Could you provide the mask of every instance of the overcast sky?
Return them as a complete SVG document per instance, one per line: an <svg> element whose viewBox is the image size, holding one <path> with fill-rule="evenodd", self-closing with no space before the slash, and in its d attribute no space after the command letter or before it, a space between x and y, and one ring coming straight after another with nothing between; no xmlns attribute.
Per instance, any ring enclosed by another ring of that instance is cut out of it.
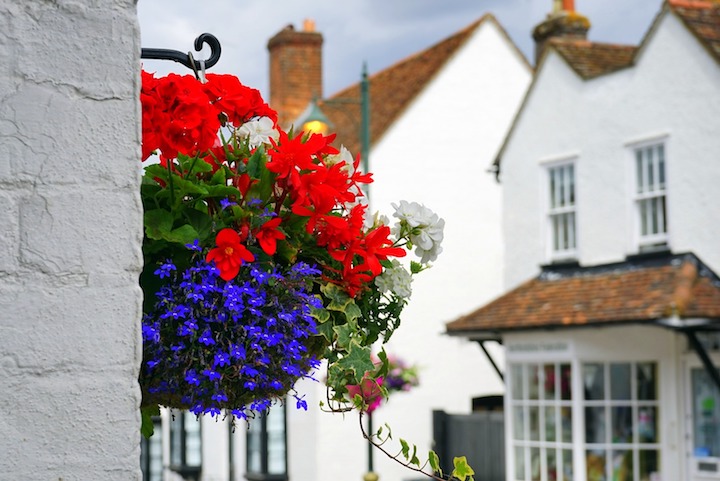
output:
<svg viewBox="0 0 720 481"><path fill-rule="evenodd" d="M268 39L287 25L292 23L299 31L305 18L316 21L316 29L323 34L324 94L328 96L359 80L362 63L367 62L371 74L426 48L462 29L488 12L493 13L528 59L533 57L532 29L551 10L552 0L225 0L139 0L138 7L143 47L168 48L184 51L192 50L194 40L200 33L209 32L218 37L223 49L221 59L211 72L236 74L244 84L261 90L266 98L268 85L268 53L266 47ZM575 0L576 10L589 18L592 25L588 38L594 41L636 44L641 40L661 6L663 0ZM170 72L192 73L175 62L144 61L144 69L162 74ZM209 50L196 55L196 59L208 57Z"/></svg>

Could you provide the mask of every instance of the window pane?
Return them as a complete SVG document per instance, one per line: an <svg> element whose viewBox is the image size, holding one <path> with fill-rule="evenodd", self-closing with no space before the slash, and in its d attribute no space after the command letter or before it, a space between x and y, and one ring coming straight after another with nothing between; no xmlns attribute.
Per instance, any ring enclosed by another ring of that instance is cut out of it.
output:
<svg viewBox="0 0 720 481"><path fill-rule="evenodd" d="M637 193L644 193L644 181L643 166L642 151L638 149L636 152L636 164L637 186Z"/></svg>
<svg viewBox="0 0 720 481"><path fill-rule="evenodd" d="M585 407L585 419L586 443L606 443L606 428L605 407Z"/></svg>
<svg viewBox="0 0 720 481"><path fill-rule="evenodd" d="M573 465L572 450L562 450L562 463L563 481L573 481Z"/></svg>
<svg viewBox="0 0 720 481"><path fill-rule="evenodd" d="M568 181L569 193L569 205L575 205L575 196L574 173L574 165L570 164L567 167L569 177Z"/></svg>
<svg viewBox="0 0 720 481"><path fill-rule="evenodd" d="M631 366L627 363L610 364L610 376L611 398L613 400L627 400L631 399Z"/></svg>
<svg viewBox="0 0 720 481"><path fill-rule="evenodd" d="M694 447L694 455L698 457L711 456L716 457L720 456L720 428L717 422L720 417L720 392L706 371L702 368L695 368L691 370L692 385L693 419Z"/></svg>
<svg viewBox="0 0 720 481"><path fill-rule="evenodd" d="M556 441L556 425L557 427L556 418L556 410L555 406L548 406L544 408L545 435L545 441Z"/></svg>
<svg viewBox="0 0 720 481"><path fill-rule="evenodd" d="M664 190L665 186L665 174L664 151L664 145L657 145L658 153L658 168L659 188Z"/></svg>
<svg viewBox="0 0 720 481"><path fill-rule="evenodd" d="M639 471L640 481L653 481L660 478L659 473L659 452L655 450L639 450Z"/></svg>
<svg viewBox="0 0 720 481"><path fill-rule="evenodd" d="M551 208L557 207L557 203L556 198L557 194L556 175L556 169L550 169L549 174L550 172L550 202Z"/></svg>
<svg viewBox="0 0 720 481"><path fill-rule="evenodd" d="M524 408L521 406L515 406L512 411L513 413L513 427L514 439L519 440L524 440Z"/></svg>
<svg viewBox="0 0 720 481"><path fill-rule="evenodd" d="M196 467L201 466L201 424L199 419L191 413L187 412L185 414L185 433L186 437L185 441L186 457L186 465L189 466Z"/></svg>
<svg viewBox="0 0 720 481"><path fill-rule="evenodd" d="M648 230L649 225L648 216L647 200L642 200L639 202L640 212L641 235L645 236L648 235Z"/></svg>
<svg viewBox="0 0 720 481"><path fill-rule="evenodd" d="M531 459L530 463L531 473L531 481L541 481L541 471L540 448L531 448L530 451Z"/></svg>
<svg viewBox="0 0 720 481"><path fill-rule="evenodd" d="M263 420L259 417L249 422L247 433L247 471L253 473L263 473L261 451L261 437Z"/></svg>
<svg viewBox="0 0 720 481"><path fill-rule="evenodd" d="M540 434L539 430L540 426L539 412L539 408L535 406L530 406L528 410L529 416L530 440L540 440Z"/></svg>
<svg viewBox="0 0 720 481"><path fill-rule="evenodd" d="M522 447L517 447L517 445L514 449L514 464L515 472L514 479L519 480L526 480L525 465L525 449Z"/></svg>
<svg viewBox="0 0 720 481"><path fill-rule="evenodd" d="M607 481L606 472L606 459L605 450L600 449L598 450L588 450L586 453L586 465L587 481Z"/></svg>
<svg viewBox="0 0 720 481"><path fill-rule="evenodd" d="M633 431L632 406L615 406L611 408L612 436L612 443L633 443Z"/></svg>
<svg viewBox="0 0 720 481"><path fill-rule="evenodd" d="M568 443L572 443L572 408L568 407L562 407L560 410L562 433L562 442Z"/></svg>
<svg viewBox="0 0 720 481"><path fill-rule="evenodd" d="M561 168L559 168L557 178L558 183L557 187L558 199L558 206L562 207L566 205L565 192L565 177L563 172Z"/></svg>
<svg viewBox="0 0 720 481"><path fill-rule="evenodd" d="M538 395L539 393L539 365L529 365L528 368L529 386L529 390L528 399L535 400L539 399Z"/></svg>
<svg viewBox="0 0 720 481"><path fill-rule="evenodd" d="M638 363L636 369L637 395L637 400L657 400L656 388L656 363Z"/></svg>
<svg viewBox="0 0 720 481"><path fill-rule="evenodd" d="M555 364L547 364L543 366L544 381L543 384L544 389L543 392L544 399L548 400L552 400L556 399L556 385Z"/></svg>
<svg viewBox="0 0 720 481"><path fill-rule="evenodd" d="M605 398L604 391L604 366L601 364L585 364L583 367L583 376L585 396L585 400L602 400Z"/></svg>
<svg viewBox="0 0 720 481"><path fill-rule="evenodd" d="M646 149L646 154L645 163L647 170L647 189L650 193L655 190L655 184L653 152L653 148L651 147Z"/></svg>
<svg viewBox="0 0 720 481"><path fill-rule="evenodd" d="M630 450L614 450L612 453L612 480L634 481L633 458L633 452Z"/></svg>
<svg viewBox="0 0 720 481"><path fill-rule="evenodd" d="M657 421L658 417L656 407L643 406L638 408L638 441L641 443L658 443L657 428Z"/></svg>
<svg viewBox="0 0 720 481"><path fill-rule="evenodd" d="M523 399L523 372L522 365L514 364L511 367L512 385L511 389L512 393L512 399Z"/></svg>
<svg viewBox="0 0 720 481"><path fill-rule="evenodd" d="M558 480L557 467L556 450L551 448L546 450L546 464L547 480Z"/></svg>
<svg viewBox="0 0 720 481"><path fill-rule="evenodd" d="M170 426L170 464L173 465L179 466L183 464L183 449L182 445L183 429L182 413L175 412L172 415Z"/></svg>
<svg viewBox="0 0 720 481"><path fill-rule="evenodd" d="M560 375L561 377L560 382L561 400L570 400L572 391L571 386L572 386L571 375L571 368L570 364L560 364Z"/></svg>

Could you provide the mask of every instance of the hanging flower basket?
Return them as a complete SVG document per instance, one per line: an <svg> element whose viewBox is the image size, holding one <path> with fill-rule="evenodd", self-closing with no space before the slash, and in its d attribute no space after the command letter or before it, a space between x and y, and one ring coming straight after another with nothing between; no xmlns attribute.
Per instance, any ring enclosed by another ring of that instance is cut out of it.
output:
<svg viewBox="0 0 720 481"><path fill-rule="evenodd" d="M141 94L144 174L141 191L144 208L145 236L143 246L145 268L140 279L145 296L142 330L144 355L140 379L144 406L160 405L216 415L223 410L243 418L290 394L295 396L298 407L308 408L301 394L294 391L295 381L307 376L323 360L327 361L327 381L334 400L347 401L347 386L360 384L365 373L374 369L370 346L378 340L386 340L399 325L399 315L409 298L411 277L426 268L439 255L443 221L422 205L403 201L396 207L394 227L384 218L367 219L362 186L372 181L371 174L358 171L360 159L331 145L335 137L280 130L275 112L264 102L257 90L244 86L233 76L208 74L204 83L190 76L169 75L160 79L143 71ZM414 247L420 259L404 265L398 260Z"/></svg>

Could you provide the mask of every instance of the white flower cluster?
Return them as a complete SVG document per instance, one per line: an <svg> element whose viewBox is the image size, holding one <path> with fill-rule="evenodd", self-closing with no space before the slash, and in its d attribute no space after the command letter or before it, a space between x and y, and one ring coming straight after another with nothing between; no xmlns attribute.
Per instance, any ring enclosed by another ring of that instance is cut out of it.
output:
<svg viewBox="0 0 720 481"><path fill-rule="evenodd" d="M409 298L411 294L411 288L412 276L399 261L393 259L391 267L385 268L381 275L375 278L375 285L383 292L391 291L401 298Z"/></svg>
<svg viewBox="0 0 720 481"><path fill-rule="evenodd" d="M411 243L416 246L415 253L421 259L422 265L434 261L442 251L441 243L444 236L443 232L445 221L428 208L415 202L400 201L399 205L391 204L395 210L394 216L400 220L394 228L394 233L397 238L403 237L408 234Z"/></svg>
<svg viewBox="0 0 720 481"><path fill-rule="evenodd" d="M270 144L270 138L276 141L279 139L279 132L274 128L272 120L267 117L259 117L244 123L238 130L238 134L243 137L247 137L251 148L255 148L263 144Z"/></svg>

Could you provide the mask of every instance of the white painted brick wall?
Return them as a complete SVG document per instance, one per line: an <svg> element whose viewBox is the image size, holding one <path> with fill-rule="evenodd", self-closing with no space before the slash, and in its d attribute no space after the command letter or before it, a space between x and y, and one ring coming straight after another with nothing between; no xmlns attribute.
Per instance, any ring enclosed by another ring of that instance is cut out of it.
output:
<svg viewBox="0 0 720 481"><path fill-rule="evenodd" d="M139 329L142 295L137 282L141 264L142 209L139 197L139 36L135 0L48 1L34 0L0 0L0 143L0 404L4 411L0 419L0 480L139 480L139 389L137 377L141 356Z"/></svg>

